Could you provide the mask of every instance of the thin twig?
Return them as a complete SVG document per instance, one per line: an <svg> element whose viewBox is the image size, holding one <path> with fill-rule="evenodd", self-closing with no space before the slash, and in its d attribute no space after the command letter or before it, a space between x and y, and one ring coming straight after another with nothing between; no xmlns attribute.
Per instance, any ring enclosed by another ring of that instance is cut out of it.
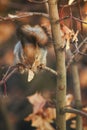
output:
<svg viewBox="0 0 87 130"><path fill-rule="evenodd" d="M64 7L65 8L70 7L78 4L76 3L78 2L74 2L70 5L69 4L63 5L59 5L60 7Z"/></svg>
<svg viewBox="0 0 87 130"><path fill-rule="evenodd" d="M86 42L87 44L87 37L79 44L78 49L79 50ZM77 48L74 52L75 54L77 52Z"/></svg>
<svg viewBox="0 0 87 130"><path fill-rule="evenodd" d="M72 19L81 23L87 24L87 22L83 21L83 20L76 17L72 16Z"/></svg>
<svg viewBox="0 0 87 130"><path fill-rule="evenodd" d="M70 16L66 16L62 18L60 18L60 19L55 22L58 23L64 20L66 20L70 18Z"/></svg>
<svg viewBox="0 0 87 130"><path fill-rule="evenodd" d="M81 50L82 51L78 51L78 53L74 58L74 59L77 63L80 59L81 61L82 56L87 56L87 54L85 53L87 50L87 43L86 43Z"/></svg>
<svg viewBox="0 0 87 130"><path fill-rule="evenodd" d="M11 67L9 67L5 74L4 73L3 79L5 79L9 72Z"/></svg>
<svg viewBox="0 0 87 130"><path fill-rule="evenodd" d="M56 21L56 23L58 23L64 20L66 20L70 18L72 18L74 20L84 24L87 24L87 22L82 20L83 19L76 18L78 17L72 16L72 17L68 15L69 16L66 16Z"/></svg>
<svg viewBox="0 0 87 130"><path fill-rule="evenodd" d="M57 72L49 67L46 66L42 64L41 63L38 67L37 65L38 69L42 70L40 69L45 70L55 75L56 77L58 75Z"/></svg>
<svg viewBox="0 0 87 130"><path fill-rule="evenodd" d="M48 71L53 74L57 76L58 75L56 71L46 66L45 66L43 67L42 68L42 69Z"/></svg>
<svg viewBox="0 0 87 130"><path fill-rule="evenodd" d="M11 69L15 67L13 66L9 66L7 71L6 72L3 77L3 81L5 79L10 72Z"/></svg>
<svg viewBox="0 0 87 130"><path fill-rule="evenodd" d="M84 53L80 51L78 52L80 55L87 56L87 54ZM86 49L87 51L87 48Z"/></svg>
<svg viewBox="0 0 87 130"><path fill-rule="evenodd" d="M13 69L6 77L6 78L1 80L0 82L0 86L5 83L3 82L5 81L6 82L18 69L17 67Z"/></svg>
<svg viewBox="0 0 87 130"><path fill-rule="evenodd" d="M87 118L87 113L84 112L80 110L78 110L74 108L64 108L63 111L65 113L73 113L78 115L83 116Z"/></svg>
<svg viewBox="0 0 87 130"><path fill-rule="evenodd" d="M77 55L79 52L78 53L77 48L74 52L74 53L71 57L66 67L67 70L68 68L73 61L73 60ZM80 44L78 47L78 51L87 41L87 36Z"/></svg>
<svg viewBox="0 0 87 130"><path fill-rule="evenodd" d="M35 0L27 0L30 2L36 4L42 4L48 2L48 0L37 1Z"/></svg>
<svg viewBox="0 0 87 130"><path fill-rule="evenodd" d="M20 70L20 67L24 69L27 68L25 69L29 69L30 66L26 66L22 63L18 63L18 64L11 66L9 66L8 70L7 70L2 79L0 82L0 85L4 84L4 82L5 82L18 70Z"/></svg>

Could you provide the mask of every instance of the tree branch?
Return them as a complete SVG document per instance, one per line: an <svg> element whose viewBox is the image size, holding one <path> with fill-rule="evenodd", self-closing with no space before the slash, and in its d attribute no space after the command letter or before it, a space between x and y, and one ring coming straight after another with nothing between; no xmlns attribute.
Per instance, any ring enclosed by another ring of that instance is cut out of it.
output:
<svg viewBox="0 0 87 130"><path fill-rule="evenodd" d="M36 12L18 12L18 13L14 15L13 14L9 14L7 15L9 16L5 17L0 16L0 22L5 21L14 21L21 18L25 18L31 16L36 16L34 15L45 17L48 19L50 19L48 14L44 13ZM81 23L87 24L87 22L83 21L83 20L76 17L72 16L72 19ZM62 21L63 20L65 20L71 18L70 16L66 16L63 18L59 19L55 21L56 24Z"/></svg>
<svg viewBox="0 0 87 130"><path fill-rule="evenodd" d="M79 52L78 53L77 48L74 52L74 53L71 57L66 67L67 70L68 68L73 61L73 59L77 56ZM78 49L78 50L85 44L87 44L87 37L79 44Z"/></svg>
<svg viewBox="0 0 87 130"><path fill-rule="evenodd" d="M47 71L55 75L56 76L57 76L57 72L49 67L42 65L37 67L40 69L42 69Z"/></svg>
<svg viewBox="0 0 87 130"><path fill-rule="evenodd" d="M83 21L83 20L76 17L72 16L72 19L81 23L87 24L87 22Z"/></svg>
<svg viewBox="0 0 87 130"><path fill-rule="evenodd" d="M54 41L54 47L56 58L56 66L57 70L56 68L57 73L59 73L59 75L57 77L56 95L56 130L66 130L66 125L65 114L61 114L60 111L62 107L63 109L63 105L64 107L66 103L65 99L66 95L66 75L65 60L65 52L63 51L61 51L62 46L63 48L64 43L62 42L61 31L59 22L57 25L56 21L59 20L58 6L57 3L59 3L59 0L48 0L49 10L50 21L51 23L52 34Z"/></svg>
<svg viewBox="0 0 87 130"><path fill-rule="evenodd" d="M78 115L83 116L87 118L87 113L84 112L80 110L78 110L74 108L64 108L63 111L65 113L73 113Z"/></svg>
<svg viewBox="0 0 87 130"><path fill-rule="evenodd" d="M49 19L49 15L45 13L35 12L18 12L18 13L14 15L12 14L8 14L8 16L6 17L1 17L0 15L0 22L3 21L10 21L8 20L14 21L21 18L26 18L27 17L36 15L45 17Z"/></svg>
<svg viewBox="0 0 87 130"><path fill-rule="evenodd" d="M21 63L18 64L14 66L9 67L5 74L0 82L0 86L6 82L16 71L21 69L21 67L28 70L29 68L30 70L30 66L27 66ZM42 69L47 71L55 75L56 76L57 76L57 72L54 70L46 66L42 65L38 66L39 69ZM13 70L11 72L10 69L11 69L13 68ZM10 72L9 73L9 71L10 71Z"/></svg>
<svg viewBox="0 0 87 130"><path fill-rule="evenodd" d="M73 2L73 3L69 5L70 4L63 5L59 5L59 7L68 8L66 7L71 7L78 4L77 2Z"/></svg>
<svg viewBox="0 0 87 130"><path fill-rule="evenodd" d="M80 84L79 77L77 64L74 62L71 64L71 68L72 78L73 84L74 96L75 100L74 98L76 109L81 110L82 104L81 97L81 93ZM76 129L78 130L82 130L82 120L81 116L77 115L76 118Z"/></svg>
<svg viewBox="0 0 87 130"><path fill-rule="evenodd" d="M48 2L48 0L37 1L35 0L28 0L29 2L37 4L42 4Z"/></svg>
<svg viewBox="0 0 87 130"><path fill-rule="evenodd" d="M1 81L0 82L0 87L3 83L4 85L4 81L5 82L15 73L18 69L19 68L14 68L4 79L3 77Z"/></svg>

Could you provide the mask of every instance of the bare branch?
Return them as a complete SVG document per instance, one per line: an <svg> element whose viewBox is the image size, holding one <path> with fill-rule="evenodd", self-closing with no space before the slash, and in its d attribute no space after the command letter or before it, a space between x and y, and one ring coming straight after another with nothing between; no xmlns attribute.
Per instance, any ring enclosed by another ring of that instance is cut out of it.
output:
<svg viewBox="0 0 87 130"><path fill-rule="evenodd" d="M18 12L18 13L14 15L13 14L9 14L7 15L9 16L5 17L0 16L0 22L5 21L14 21L21 18L25 18L31 16L36 16L34 15L45 17L48 19L50 19L48 14L44 13L36 12ZM73 19L76 21L86 24L87 24L87 22L83 21L83 20L73 16L72 15L72 20ZM67 20L65 19L71 18L70 16L65 16L65 17L58 20L55 22L57 23L61 22L63 20Z"/></svg>
<svg viewBox="0 0 87 130"><path fill-rule="evenodd" d="M20 71L22 69L30 69L30 66L27 66L22 63L18 63L18 64L11 66L9 66L8 70L7 70L2 79L0 82L0 86L6 82L18 69Z"/></svg>
<svg viewBox="0 0 87 130"><path fill-rule="evenodd" d="M54 70L50 68L45 66L43 69L50 72L51 73L57 76L57 72Z"/></svg>
<svg viewBox="0 0 87 130"><path fill-rule="evenodd" d="M64 108L63 111L65 113L73 113L78 115L83 116L87 118L87 113L84 112L80 110L78 110L74 108Z"/></svg>
<svg viewBox="0 0 87 130"><path fill-rule="evenodd" d="M46 66L42 65L37 67L40 69L42 69L47 71L57 76L57 72L54 70Z"/></svg>
<svg viewBox="0 0 87 130"><path fill-rule="evenodd" d="M14 21L21 18L26 18L27 17L36 15L45 17L49 19L49 15L45 13L35 12L18 12L18 13L14 15L10 14L9 13L7 17L1 17L0 15L0 22L3 21L10 21L8 20Z"/></svg>
<svg viewBox="0 0 87 130"><path fill-rule="evenodd" d="M87 54L84 53L80 51L78 52L80 55L87 56ZM87 50L87 46L86 48L83 50Z"/></svg>
<svg viewBox="0 0 87 130"><path fill-rule="evenodd" d="M10 66L6 72L4 76L0 82L0 86L6 82L16 71L21 69L22 68L26 69L27 70L32 68L29 66L27 66L21 63L20 63L14 66ZM48 71L53 74L57 76L57 72L54 70L50 68L43 65L38 66L39 69L42 69ZM12 71L9 70L13 69L12 70ZM9 71L10 71L10 72L9 73Z"/></svg>
<svg viewBox="0 0 87 130"><path fill-rule="evenodd" d="M19 69L17 67L15 68L4 78L0 81L0 87L3 83L4 85L4 81L5 83L15 72ZM7 73L7 72L6 71L6 73Z"/></svg>
<svg viewBox="0 0 87 130"><path fill-rule="evenodd" d="M61 7L65 8L70 7L78 4L76 3L78 2L73 2L73 3L69 5L70 4L62 5L58 5Z"/></svg>
<svg viewBox="0 0 87 130"><path fill-rule="evenodd" d="M77 48L74 52L74 53L71 57L66 67L67 70L68 68L73 61L73 59L77 56L79 52L78 53ZM87 44L87 37L79 44L78 49L78 50L85 44ZM87 48L84 48L83 51L84 53L84 49L87 49Z"/></svg>
<svg viewBox="0 0 87 130"><path fill-rule="evenodd" d="M83 56L87 56L87 54L85 53L87 50L87 43L86 43L81 50L80 52L79 50L77 54L74 58L74 60L77 62L82 59Z"/></svg>
<svg viewBox="0 0 87 130"><path fill-rule="evenodd" d="M28 0L29 2L37 4L42 4L48 2L48 0L37 1L35 0Z"/></svg>
<svg viewBox="0 0 87 130"><path fill-rule="evenodd" d="M73 18L74 20L79 22L82 23L87 24L87 22L83 21L83 20L76 17L72 16L72 20Z"/></svg>
<svg viewBox="0 0 87 130"><path fill-rule="evenodd" d="M70 16L66 16L62 18L60 18L60 19L55 22L58 23L64 20L66 20L70 18Z"/></svg>
<svg viewBox="0 0 87 130"><path fill-rule="evenodd" d="M75 99L74 98L76 109L81 110L82 106L81 96L80 83L79 79L78 68L76 63L72 63L71 65L71 69L73 84L74 97ZM78 130L82 130L82 118L78 115L77 114L76 121L76 129Z"/></svg>

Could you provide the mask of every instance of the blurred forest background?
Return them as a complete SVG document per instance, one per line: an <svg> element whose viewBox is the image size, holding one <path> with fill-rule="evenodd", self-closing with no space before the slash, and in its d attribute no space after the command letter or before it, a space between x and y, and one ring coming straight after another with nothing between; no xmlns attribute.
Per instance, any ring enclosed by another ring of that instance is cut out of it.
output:
<svg viewBox="0 0 87 130"><path fill-rule="evenodd" d="M0 101L3 105L0 109L0 130L8 130L4 124L5 121L3 117L2 110L3 106L5 105L7 109L6 109L8 117L9 117L10 123L13 127L13 130L55 130L55 108L53 107L44 108L44 110L39 111L37 115L36 116L32 116L32 107L29 103L28 97L30 97L34 94L37 101L35 100L37 103L35 107L37 110L36 106L40 105L39 100L44 101L42 100L53 101L55 105L56 77L56 76L46 71L40 71L34 78L31 82L27 82L27 73L21 74L20 72L16 72L9 78L5 84L1 85L0 86L0 97L1 97ZM8 67L9 66L13 65L14 61L14 55L13 51L15 46L18 41L18 38L16 33L16 29L19 24L29 24L33 26L34 25L42 25L50 26L50 20L45 17L36 15L30 16L13 21L11 20L2 20L2 17L5 17L9 15L7 14L15 14L18 12L35 12L48 13L46 4L45 3L41 4L34 3L30 1L26 0L0 0L0 80L2 80L2 78L6 72L6 71ZM87 106L87 55L82 56L82 57L78 63L79 76L81 89L82 103L82 105L86 108L83 110L87 112L87 108L84 106ZM63 21L66 26L72 30L71 26L73 26L73 30L75 31L79 30L79 34L78 38L79 40L79 44L86 36L87 38L87 24L81 23L77 21L73 21L73 25L71 25L71 21L72 20L68 19L64 21ZM67 72L67 104L70 105L74 105L74 100L73 85L71 72L70 67ZM56 70L56 60L53 46L48 47L47 60L47 66L55 70ZM59 8L59 14L61 18L70 14L70 11L68 7L63 7L63 5L67 5L68 4L68 0L60 0L58 4ZM81 15L81 19L82 17L83 21L87 22L87 3L83 0L81 0L80 3ZM75 122L72 120L75 120L75 115L69 114L67 114L67 130L74 130L75 128ZM72 12L73 16L78 17L79 17L79 13L77 5L73 5L75 6L72 6ZM84 130L86 130L87 128L87 119L83 117L83 122ZM5 93L5 86L6 88L6 95L4 95ZM32 123L33 121L33 125L31 125ZM31 116L27 116L30 115L31 113ZM68 102L69 99L69 104Z"/></svg>

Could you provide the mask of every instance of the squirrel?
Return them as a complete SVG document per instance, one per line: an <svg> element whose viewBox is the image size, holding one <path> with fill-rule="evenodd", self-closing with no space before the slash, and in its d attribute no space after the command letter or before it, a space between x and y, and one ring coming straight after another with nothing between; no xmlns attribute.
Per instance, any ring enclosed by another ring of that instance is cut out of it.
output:
<svg viewBox="0 0 87 130"><path fill-rule="evenodd" d="M45 29L39 25L32 26L28 25L22 25L19 29L18 27L17 34L19 40L15 46L14 51L15 58L14 63L15 64L22 63L28 66L30 66L31 70L35 73L39 72L38 71L38 66L42 65L46 65L47 59L46 61L47 51L47 47L49 44L49 38L46 32L46 29Z"/></svg>

